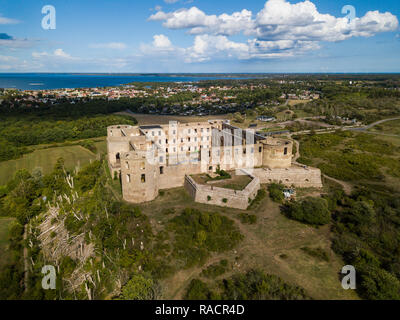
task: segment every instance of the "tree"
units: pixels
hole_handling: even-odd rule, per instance
[[[308,197],[300,202],[294,202],[289,204],[286,209],[286,213],[288,217],[301,222],[307,223],[313,225],[324,225],[330,222],[330,212],[328,208],[328,203],[325,199]]]
[[[142,275],[136,274],[130,279],[122,289],[121,299],[126,300],[150,300],[154,299],[154,284],[153,280]]]
[[[244,121],[244,119],[242,115],[238,112],[237,111],[234,115],[234,121],[238,123],[243,123]]]

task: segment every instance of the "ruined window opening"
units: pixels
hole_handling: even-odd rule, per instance
[[[259,149],[259,153],[263,152],[262,151],[262,147],[260,145]]]
[[[131,182],[131,178],[130,174],[127,174],[127,183],[130,183]]]
[[[288,153],[288,148],[284,148],[284,155],[287,155]]]
[[[164,174],[164,168],[162,165],[160,168],[160,174]]]
[[[141,162],[140,167],[141,170],[145,170],[145,162]]]
[[[129,164],[130,163],[126,162],[126,169],[129,169]]]
[[[142,174],[141,177],[141,182],[144,183],[146,182],[146,179],[145,174]]]
[[[211,165],[209,168],[209,171],[212,171],[213,169],[213,167]]]
[[[116,162],[119,163],[120,163],[120,153],[117,153],[116,156]]]

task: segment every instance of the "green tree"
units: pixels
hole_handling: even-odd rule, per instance
[[[153,280],[142,275],[137,274],[131,277],[131,278],[122,289],[121,299],[125,300],[151,300],[155,298],[154,289],[154,284]]]

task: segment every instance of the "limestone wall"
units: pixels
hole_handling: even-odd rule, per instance
[[[267,184],[275,182],[283,184],[287,186],[292,186],[304,188],[311,187],[322,188],[322,184],[321,173],[320,169],[316,168],[305,167],[294,165],[289,168],[282,169],[278,169],[258,168],[253,170],[253,175],[259,178],[262,184]]]
[[[251,200],[255,198],[260,187],[260,180],[256,177],[252,176],[253,180],[249,183],[245,189],[241,191],[237,191],[230,189],[221,188],[210,185],[204,185],[198,184],[189,176],[185,176],[185,188],[189,194],[193,197],[196,202],[213,205],[236,208],[239,209],[246,210]],[[226,198],[226,202],[222,201]]]

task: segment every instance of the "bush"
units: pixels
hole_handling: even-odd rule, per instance
[[[274,202],[280,203],[284,200],[284,196],[283,191],[285,187],[284,185],[275,183],[273,183],[268,186],[269,195]]]
[[[221,260],[219,263],[211,265],[202,271],[201,275],[208,278],[215,278],[223,274],[227,271],[228,267],[228,261],[226,260]]]
[[[251,270],[244,274],[238,274],[229,279],[223,281],[223,289],[222,298],[230,300],[298,300],[307,299],[308,297],[303,289],[299,287],[287,284],[280,278],[278,276],[265,274],[260,270]]]
[[[258,206],[265,197],[266,196],[266,192],[264,188],[261,188],[257,193],[256,197],[252,200],[248,209],[252,209]]]
[[[330,212],[328,208],[328,204],[326,200],[321,198],[316,198],[308,197],[303,200],[299,202],[293,202],[287,205],[285,209],[286,216],[292,219],[312,225],[324,225],[330,223]]]
[[[197,265],[202,265],[210,254],[212,252],[221,252],[232,249],[242,240],[242,236],[232,220],[217,213],[213,213],[201,212],[195,209],[187,208],[182,214],[171,219],[168,228],[175,232],[174,240],[174,249],[173,253],[183,265],[187,268]]]
[[[207,285],[207,284],[198,279],[193,279],[190,283],[187,290],[186,294],[184,298],[186,300],[207,300],[211,299],[212,295],[212,294]]]
[[[240,220],[243,224],[255,224],[257,221],[257,217],[256,215],[252,215],[244,213],[241,213],[238,215]]]
[[[300,249],[309,255],[323,261],[329,262],[330,260],[329,256],[327,252],[321,248],[313,248],[307,247],[303,247]]]
[[[153,289],[154,283],[152,279],[147,278],[142,275],[134,275],[127,283],[122,289],[121,299],[126,300],[151,300],[155,298]]]

